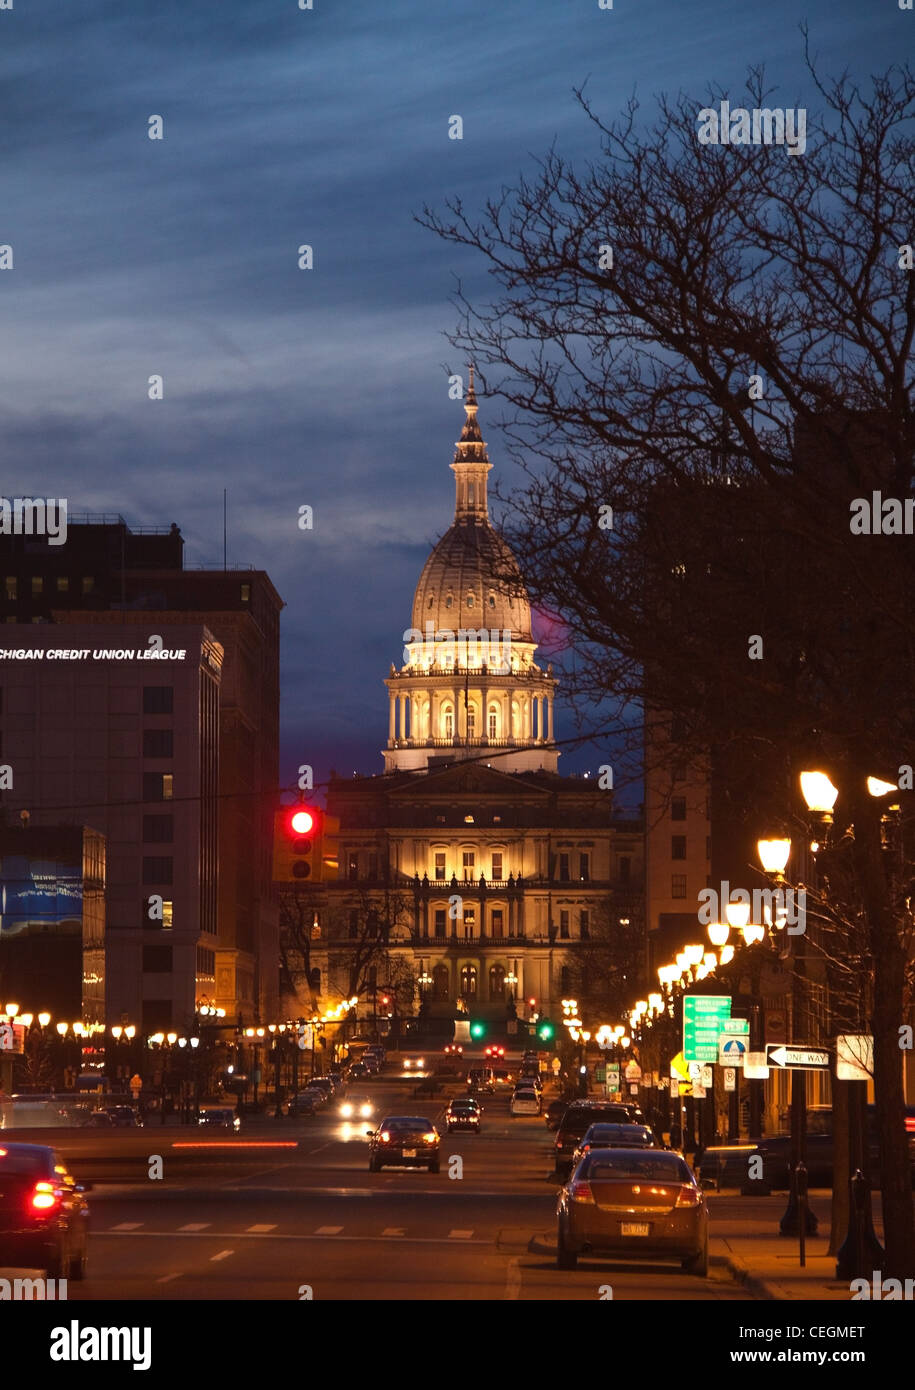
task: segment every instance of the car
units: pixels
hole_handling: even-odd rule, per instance
[[[630,1123],[628,1110],[621,1104],[596,1100],[574,1101],[567,1106],[556,1132],[555,1151],[555,1173],[559,1178],[567,1178],[572,1169],[572,1157],[588,1128],[598,1122],[622,1124]]]
[[[451,1043],[444,1046],[443,1050],[446,1055],[452,1055],[459,1056],[463,1055],[463,1045]]]
[[[241,1121],[236,1111],[228,1106],[203,1110],[198,1115],[198,1125],[214,1128],[221,1128],[237,1132],[241,1126]]]
[[[519,1083],[526,1083],[532,1086],[540,1093],[542,1093],[543,1087],[543,1083],[539,1073],[522,1071],[521,1075],[518,1079]]]
[[[593,1148],[659,1148],[652,1131],[646,1126],[632,1124],[606,1123],[599,1122],[589,1126],[572,1156],[572,1163],[575,1167],[582,1157]]]
[[[504,1068],[498,1067],[493,1069],[494,1082],[496,1089],[504,1089],[514,1085],[516,1078],[512,1072]]]
[[[114,1106],[102,1107],[111,1115],[114,1127],[140,1127],[141,1123],[136,1113],[130,1105],[115,1105]]]
[[[364,1080],[369,1074],[369,1070],[363,1062],[356,1062],[350,1065],[348,1073],[349,1080]]]
[[[488,1059],[497,1060],[504,1058],[505,1052],[504,1046],[498,1045],[486,1046],[485,1055]]]
[[[448,1132],[458,1129],[480,1130],[482,1108],[478,1101],[471,1098],[455,1098],[448,1106],[445,1113],[445,1119]]]
[[[467,1076],[467,1090],[473,1092],[493,1093],[495,1089],[495,1081],[493,1069],[489,1067],[471,1069]]]
[[[421,1074],[425,1072],[425,1057],[406,1057],[403,1062],[404,1071],[414,1074]]]
[[[334,1069],[327,1073],[334,1086],[335,1095],[341,1096],[345,1095],[347,1087],[344,1073],[340,1070]]]
[[[31,1143],[5,1142],[0,1145],[0,1267],[44,1269],[49,1278],[83,1280],[87,1273],[89,1208],[84,1193],[91,1189],[91,1184],[77,1182],[68,1169],[62,1156],[51,1147]]]
[[[401,1165],[427,1167],[432,1174],[440,1171],[439,1147],[440,1139],[434,1124],[425,1117],[409,1116],[388,1116],[383,1119],[377,1130],[366,1131],[370,1140],[369,1171],[377,1172],[390,1163]]]
[[[517,1087],[512,1096],[509,1109],[512,1116],[525,1115],[539,1115],[541,1111],[541,1098],[534,1087],[527,1088]]]
[[[375,1106],[371,1098],[365,1095],[350,1095],[339,1105],[339,1114],[346,1119],[368,1119],[372,1117],[375,1111]]]
[[[334,1086],[332,1080],[326,1076],[314,1077],[306,1084],[306,1091],[318,1091],[324,1094],[325,1101],[332,1099],[334,1094]]]
[[[562,1097],[551,1101],[547,1107],[545,1113],[545,1121],[548,1128],[553,1131],[557,1130],[562,1119],[571,1102],[568,1098]]]
[[[689,1165],[676,1153],[648,1148],[620,1149],[593,1148],[581,1160],[560,1193],[557,1205],[557,1264],[560,1269],[573,1269],[580,1255],[616,1255],[627,1259],[634,1256],[677,1257],[685,1271],[704,1277],[708,1274],[708,1210],[704,1195]]]
[[[288,1106],[288,1116],[293,1117],[314,1117],[324,1103],[323,1093],[316,1091],[307,1091],[294,1096],[290,1100]]]
[[[115,1127],[115,1123],[112,1117],[107,1110],[101,1109],[90,1112],[83,1121],[83,1127],[98,1128],[111,1128]]]
[[[366,1055],[361,1065],[366,1075],[370,1077],[379,1076],[381,1069],[381,1065],[377,1057],[373,1055],[372,1056]]]

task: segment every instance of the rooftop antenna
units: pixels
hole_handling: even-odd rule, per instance
[[[224,487],[223,530],[223,569],[227,570],[227,488]]]

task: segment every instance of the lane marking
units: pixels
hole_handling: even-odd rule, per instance
[[[208,1229],[212,1223],[208,1222],[204,1223],[189,1223],[184,1225],[179,1228],[179,1233],[198,1232]]]
[[[449,1239],[468,1239],[473,1236],[473,1229],[454,1229],[449,1232]]]
[[[276,1223],[271,1224],[267,1223],[254,1224],[246,1229],[249,1234],[261,1234],[276,1230]]]
[[[338,1234],[343,1231],[343,1227],[338,1225],[339,1226],[323,1226],[315,1229],[314,1234],[320,1236],[333,1236]]]
[[[382,1237],[403,1237],[405,1234],[405,1228],[395,1228],[387,1227],[382,1232]]]
[[[155,1282],[159,1284],[165,1284],[182,1276],[182,1271],[157,1278]]]
[[[211,1257],[211,1262],[215,1262],[220,1261],[234,1254],[234,1250],[227,1249],[216,1254]]]
[[[120,1231],[125,1232],[134,1231],[140,1228],[145,1223],[141,1222],[123,1222],[111,1228],[114,1231]]]
[[[163,1238],[173,1240],[183,1235],[186,1239],[247,1239],[269,1241],[315,1241],[326,1240],[337,1243],[377,1243],[391,1238],[380,1235],[361,1235],[325,1234],[320,1231],[313,1234],[301,1233],[275,1233],[251,1234],[247,1232],[207,1232],[149,1231],[100,1231],[93,1234],[93,1241],[101,1241],[115,1236],[137,1238]],[[403,1242],[436,1245],[453,1243],[446,1237],[429,1237],[403,1236]],[[475,1238],[464,1240],[469,1245],[495,1247],[495,1238]]]

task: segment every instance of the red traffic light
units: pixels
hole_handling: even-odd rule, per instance
[[[289,808],[286,818],[286,825],[287,835],[298,837],[309,837],[318,829],[318,812],[310,808],[299,806]]]

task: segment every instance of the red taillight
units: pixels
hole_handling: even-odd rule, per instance
[[[905,1127],[907,1132],[911,1134],[915,1134],[915,1116],[905,1116]]]
[[[593,1193],[589,1182],[585,1181],[576,1181],[571,1184],[569,1192],[572,1201],[593,1202]]]
[[[702,1202],[702,1195],[701,1190],[691,1184],[684,1184],[677,1198],[676,1207],[697,1207]]]
[[[33,1210],[40,1211],[50,1210],[59,1203],[59,1194],[51,1183],[42,1181],[37,1183],[31,1197],[31,1206]]]

